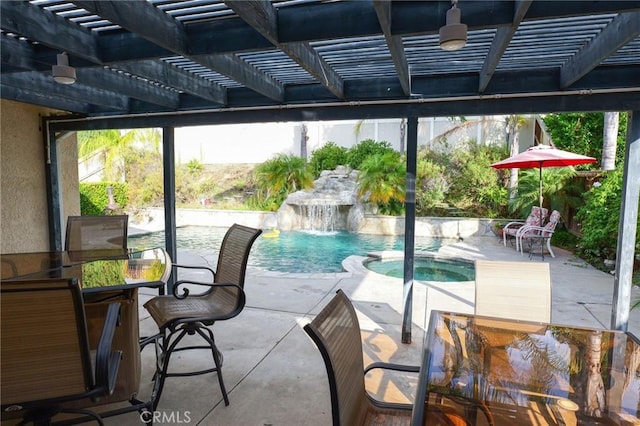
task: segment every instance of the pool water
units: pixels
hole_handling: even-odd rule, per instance
[[[271,238],[259,237],[254,244],[248,262],[249,266],[278,272],[316,273],[343,272],[342,261],[347,257],[353,255],[366,256],[368,252],[388,250],[404,250],[404,236],[394,236],[359,234],[342,231],[321,234],[301,231],[281,231],[277,237]],[[217,227],[188,226],[177,228],[176,235],[178,249],[190,249],[217,252],[227,228]],[[130,236],[128,240],[129,248],[165,247],[164,231],[144,235]],[[427,237],[415,237],[416,252],[436,252],[442,245],[443,239]]]
[[[414,257],[414,279],[421,281],[430,281],[449,282],[472,281],[475,279],[475,268],[473,263],[460,260],[454,260]],[[398,278],[404,278],[404,260],[393,259],[395,260],[374,260],[365,263],[366,268],[374,272],[388,276]]]

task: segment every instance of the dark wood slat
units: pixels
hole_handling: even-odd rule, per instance
[[[232,54],[220,54],[218,55],[212,55],[195,57],[200,64],[213,69],[222,74],[230,78],[261,94],[279,102],[284,101],[284,87],[274,79]]]
[[[480,81],[478,90],[479,94],[484,92],[494,72],[510,42],[531,4],[533,0],[519,0],[515,2],[515,8],[513,22],[510,26],[500,27],[497,30],[493,41],[483,65],[480,75]]]
[[[155,81],[162,82],[183,91],[213,102],[222,105],[226,104],[226,90],[216,84],[194,75],[164,62],[155,60],[147,60],[136,62],[127,62],[116,65],[118,69]]]
[[[3,30],[21,35],[46,45],[54,49],[67,50],[78,56],[95,63],[100,63],[96,38],[91,31],[70,22],[48,11],[24,1],[0,1],[0,24]]]
[[[179,105],[179,96],[177,92],[173,92],[159,86],[145,82],[141,82],[134,78],[103,68],[83,68],[76,70],[78,82],[96,88],[121,94],[131,98],[136,98],[151,103],[156,104],[174,109],[178,109]]]
[[[615,17],[610,24],[603,29],[600,34],[585,46],[564,65],[560,68],[560,84],[561,88],[567,88],[577,81],[624,45],[640,35],[640,12],[629,12],[622,13]]]
[[[338,98],[344,98],[342,79],[308,43],[295,43],[283,44],[279,42],[278,37],[277,11],[271,3],[265,0],[225,0],[225,4],[235,11],[238,15],[267,39],[291,58],[315,78],[323,84]]]
[[[389,50],[392,57],[399,80],[405,95],[409,96],[411,91],[410,72],[403,44],[402,37],[391,35],[391,10],[392,4],[391,0],[374,0],[373,4],[383,33]]]

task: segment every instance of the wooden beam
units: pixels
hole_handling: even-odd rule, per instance
[[[146,60],[137,62],[126,62],[115,65],[116,68],[137,76],[141,76],[150,80],[163,83],[185,92],[222,105],[226,104],[226,90],[219,85],[162,61],[156,60]]]
[[[316,79],[324,85],[338,98],[344,98],[343,80],[309,44],[304,42],[281,44],[278,39],[278,10],[267,0],[225,0],[225,4],[235,11],[237,15],[244,20],[263,36],[297,63]]]
[[[620,13],[593,39],[579,51],[566,63],[561,67],[560,74],[560,88],[567,88],[577,81],[624,45],[637,37],[640,33],[640,11],[632,12]]]
[[[404,93],[407,97],[411,95],[411,77],[401,36],[395,36],[391,34],[391,10],[392,4],[391,0],[374,0],[373,4],[390,53],[394,63],[397,75]]]
[[[206,55],[193,58],[203,66],[213,69],[222,74],[267,97],[279,102],[284,102],[284,87],[273,78],[232,54],[220,54],[216,55]]]
[[[78,82],[68,85],[56,83],[51,76],[38,72],[30,71],[30,72],[7,74],[2,75],[2,85],[13,86],[19,89],[42,93],[54,97],[85,103],[100,105],[110,110],[115,111],[124,112],[128,111],[129,100],[126,96],[84,85]]]
[[[72,2],[82,8],[114,23],[152,42],[173,52],[186,55],[188,48],[188,40],[182,24],[147,1],[121,1],[103,0],[99,1],[87,0],[77,0]]]
[[[141,82],[136,77],[128,76],[118,71],[95,67],[93,68],[83,68],[76,70],[78,82],[96,88],[121,94],[131,98],[136,98],[151,103],[163,106],[175,110],[179,109],[179,94],[148,81]]]
[[[100,63],[99,51],[96,36],[89,30],[71,22],[49,11],[25,1],[0,1],[0,25],[5,32],[12,32],[43,44],[52,48],[70,52],[94,63]]]
[[[517,0],[514,5],[514,15],[512,24],[510,26],[498,27],[493,41],[483,65],[480,75],[480,79],[478,92],[483,93],[492,77],[502,56],[507,48],[512,38],[524,17],[533,0]]]
[[[29,42],[2,34],[0,37],[0,54],[4,72],[5,65],[11,66],[27,70],[32,70],[35,65],[34,58],[35,54],[32,46]]]
[[[123,1],[98,1],[78,0],[74,3],[93,12],[162,47],[212,69],[268,97],[278,101],[283,101],[284,88],[274,79],[234,55],[230,54],[211,56],[190,56],[189,38],[182,24],[148,2],[142,1],[137,2]]]
[[[75,101],[55,96],[48,95],[44,93],[2,84],[0,84],[0,90],[2,93],[2,98],[46,107],[63,111],[86,114],[93,112],[90,104],[85,102]]]

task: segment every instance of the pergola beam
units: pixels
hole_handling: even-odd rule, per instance
[[[592,40],[579,51],[566,63],[560,68],[560,88],[567,88],[577,81],[607,58],[613,54],[624,45],[640,35],[640,12],[631,12],[621,13],[617,16]]]
[[[261,94],[277,101],[284,101],[284,90],[281,84],[271,77],[232,54],[211,55],[203,56],[192,56],[189,47],[189,38],[182,24],[148,2],[93,1],[75,0],[75,4],[101,16],[142,37],[163,48],[208,67],[252,89]]]
[[[275,46],[281,50],[334,94],[338,98],[344,98],[343,80],[307,42],[299,42],[283,44],[278,41],[278,11],[271,3],[265,0],[225,0],[225,4],[236,12],[236,14],[244,20]]]
[[[383,33],[397,73],[400,84],[405,95],[410,97],[411,93],[411,76],[405,53],[402,37],[392,35],[391,30],[391,10],[392,4],[391,0],[374,0],[373,4]]]
[[[525,16],[527,11],[531,5],[532,0],[519,0],[515,2],[514,11],[514,15],[512,24],[508,26],[498,27],[495,36],[481,70],[478,91],[479,93],[483,93],[486,89],[501,59],[518,27]]]

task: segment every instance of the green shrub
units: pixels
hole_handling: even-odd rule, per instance
[[[445,200],[445,194],[447,193],[449,186],[445,173],[445,168],[428,158],[422,158],[417,161],[416,188],[416,215],[431,215],[437,205],[442,204]]]
[[[318,149],[313,151],[310,158],[309,165],[314,174],[317,178],[323,170],[334,170],[338,165],[347,165],[347,149],[332,142],[325,143],[325,145]]]
[[[481,217],[502,217],[506,215],[508,194],[496,170],[490,167],[491,164],[506,157],[506,148],[494,146],[479,146],[472,141],[468,141],[467,149],[456,150],[451,154],[449,164],[447,168],[451,185],[447,198],[448,202],[454,205],[457,209],[464,210]]]
[[[578,245],[578,251],[581,257],[598,266],[604,259],[615,259],[617,248],[618,230],[621,200],[623,171],[619,168],[606,174],[602,180],[600,186],[594,186],[585,196],[585,205],[579,209],[575,218],[580,221],[582,232],[582,239]],[[636,247],[640,247],[640,233],[636,233]],[[636,225],[640,229],[640,216]]]
[[[80,209],[81,215],[103,215],[105,212],[109,203],[107,187],[112,187],[115,201],[121,209],[125,209],[129,205],[128,190],[128,184],[120,182],[95,182],[87,183],[83,182],[79,184],[80,198]]]
[[[363,162],[370,157],[380,154],[380,156],[388,152],[396,152],[387,141],[375,141],[371,139],[367,139],[362,141],[356,145],[352,146],[347,153],[347,164],[353,169],[360,170]]]
[[[203,172],[204,168],[203,164],[199,161],[196,159],[191,159],[185,166],[190,175],[194,176],[198,176],[199,175]]]

